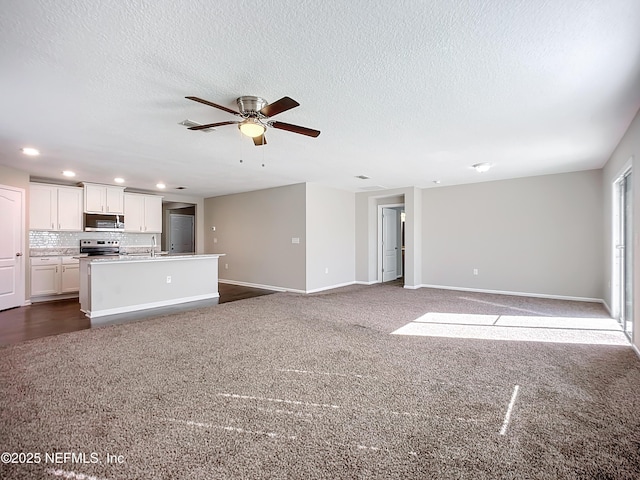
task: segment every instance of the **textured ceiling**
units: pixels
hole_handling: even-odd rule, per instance
[[[43,177],[59,178],[63,168],[77,171],[77,180],[110,183],[115,176],[124,176],[129,187],[153,190],[157,181],[164,181],[170,190],[183,185],[187,195],[211,196],[301,182],[313,182],[354,191],[378,185],[390,188],[409,186],[433,187],[436,179],[447,185],[596,168],[604,164],[640,107],[640,4],[639,0],[500,0],[371,2],[367,0],[336,1],[274,0],[248,1],[158,0],[115,2],[100,0],[3,0],[0,21],[0,163]],[[267,130],[268,146],[256,147],[232,125],[209,132],[190,131],[177,123],[189,119],[202,124],[236,119],[225,112],[183,98],[191,94],[234,109],[237,96],[258,95],[272,102],[286,95],[302,104],[275,119],[320,130],[318,139],[273,129]],[[42,156],[28,159],[18,151],[26,144],[41,149]],[[468,167],[478,162],[491,162],[494,168],[481,175]]]

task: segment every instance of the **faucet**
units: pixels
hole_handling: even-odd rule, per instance
[[[150,254],[151,252],[151,257],[155,257],[155,250],[157,245],[156,243],[156,239],[155,235],[152,235],[151,239],[152,241],[152,248]]]

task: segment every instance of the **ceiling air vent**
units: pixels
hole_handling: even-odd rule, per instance
[[[356,178],[364,180],[370,179],[371,178],[365,175],[358,175],[354,178]]]

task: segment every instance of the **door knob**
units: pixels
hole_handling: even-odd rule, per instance
[[[22,256],[22,253],[18,252],[19,253],[16,253],[17,258],[18,257]]]

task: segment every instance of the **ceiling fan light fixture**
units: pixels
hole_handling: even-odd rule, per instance
[[[239,124],[239,128],[242,133],[247,136],[253,138],[258,137],[264,134],[265,128],[257,119],[253,118],[248,118]]]

